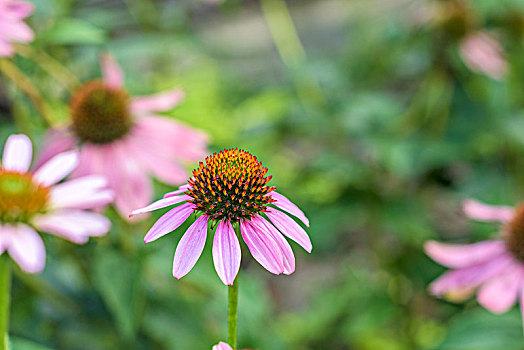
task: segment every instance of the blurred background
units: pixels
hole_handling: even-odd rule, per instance
[[[70,91],[76,82],[100,77],[99,55],[110,51],[125,70],[126,86],[132,95],[154,93],[178,86],[186,91],[186,100],[167,115],[209,133],[213,152],[230,146],[250,150],[271,170],[273,184],[304,210],[311,220],[310,234],[314,249],[310,255],[292,242],[297,259],[297,271],[290,276],[273,276],[244,253],[240,287],[239,346],[265,350],[341,349],[384,350],[423,349],[458,350],[524,349],[521,317],[517,307],[504,315],[493,315],[481,308],[474,299],[454,296],[442,301],[429,295],[427,285],[445,270],[425,256],[421,247],[427,239],[465,243],[494,236],[498,226],[468,222],[460,210],[460,202],[469,196],[492,204],[518,204],[524,188],[524,2],[517,0],[434,1],[410,0],[83,0],[35,0],[36,10],[29,22],[37,37],[30,46],[20,46],[13,62],[37,89],[21,91],[7,75],[0,76],[0,140],[15,132],[26,132],[40,146],[46,126],[42,114],[53,124],[67,119]],[[80,247],[44,234],[48,257],[43,274],[31,276],[15,270],[11,331],[15,350],[72,349],[207,349],[226,337],[226,290],[213,269],[210,240],[192,273],[178,282],[170,275],[174,248],[189,223],[145,248],[142,235],[166,209],[135,225],[128,224],[111,209],[107,210],[114,226],[108,235]],[[157,181],[155,199],[173,189]]]

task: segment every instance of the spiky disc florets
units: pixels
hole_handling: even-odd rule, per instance
[[[30,175],[14,172],[0,171],[0,222],[4,223],[17,222],[26,222],[33,215],[43,212],[48,204],[49,194],[49,188],[35,183]]]
[[[84,84],[76,91],[71,100],[70,107],[73,123],[73,130],[81,141],[91,142],[101,144],[108,143],[120,138],[127,134],[132,126],[132,119],[129,113],[129,98],[125,90],[112,88],[105,85],[102,81],[94,80]]]
[[[268,194],[276,188],[267,185],[273,176],[266,176],[268,171],[256,157],[243,150],[231,149],[219,152],[207,157],[204,162],[200,162],[199,167],[193,171],[193,178],[189,180],[190,187],[189,194],[192,198],[191,202],[195,204],[197,209],[215,220],[228,220],[232,222],[250,218],[254,215],[266,210],[267,205],[274,201]]]
[[[522,203],[515,208],[515,214],[513,220],[509,223],[506,241],[507,247],[514,257],[520,261],[524,262],[524,203]]]

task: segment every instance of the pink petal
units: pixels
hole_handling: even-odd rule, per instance
[[[166,193],[163,197],[166,198],[177,196],[186,192],[190,187],[190,185],[189,184],[185,184],[181,186],[176,190],[171,192]]]
[[[187,181],[187,171],[179,165],[179,161],[176,156],[166,151],[165,145],[160,145],[156,142],[156,138],[153,134],[146,137],[146,135],[136,135],[133,133],[126,143],[130,151],[143,166],[148,169],[161,181],[172,185],[179,184]]]
[[[207,136],[203,133],[169,118],[161,117],[147,116],[138,119],[135,126],[134,134],[148,140],[151,145],[156,149],[163,148],[165,152],[169,152],[174,156],[182,160],[195,161],[200,160],[208,154],[207,145]]]
[[[512,207],[504,206],[495,206],[487,205],[472,199],[468,199],[463,202],[463,210],[467,217],[475,220],[482,221],[490,222],[494,221],[499,222],[507,222],[511,221],[514,215],[514,210]]]
[[[273,191],[268,194],[273,199],[277,201],[272,204],[279,208],[293,215],[299,219],[309,228],[309,220],[301,210],[293,203],[289,199],[275,191]]]
[[[231,223],[227,221],[221,221],[218,225],[214,236],[212,252],[215,269],[219,277],[225,285],[232,285],[239,271],[241,259],[241,251],[239,242]]]
[[[261,230],[257,227],[253,226],[249,220],[244,220],[240,222],[241,234],[253,257],[266,269],[270,272],[278,275],[284,272],[284,265],[282,252],[272,236]]]
[[[108,54],[106,54],[101,57],[100,61],[104,83],[109,87],[116,89],[119,89],[123,87],[124,79],[124,75],[122,70],[114,58],[114,57]]]
[[[113,200],[114,195],[112,191],[106,189],[107,183],[106,179],[104,177],[97,175],[91,175],[67,181],[61,184],[54,186],[51,190],[51,203],[56,208],[71,208],[84,209],[97,208],[105,205],[109,203]]]
[[[212,350],[234,350],[228,344],[223,342],[219,342],[218,344],[213,346]]]
[[[451,291],[468,287],[469,288],[475,288],[487,280],[501,273],[512,264],[513,260],[509,255],[504,255],[481,264],[470,266],[456,270],[450,271],[444,274],[430,285],[430,289],[433,294],[439,296]]]
[[[41,183],[42,185],[47,186],[53,185],[61,180],[71,173],[78,164],[78,151],[70,151],[59,154],[47,162],[34,173],[34,179]]]
[[[169,91],[147,96],[135,97],[132,100],[130,106],[132,113],[139,114],[144,112],[161,111],[166,111],[176,106],[184,97],[184,92],[179,89],[174,89]]]
[[[284,270],[284,274],[289,275],[295,271],[295,258],[291,247],[287,241],[283,236],[277,229],[261,216],[258,215],[251,219],[251,223],[255,226],[261,230],[266,234],[271,236],[275,241],[279,247],[281,251],[283,256]]]
[[[2,164],[5,170],[20,172],[24,173],[28,171],[31,163],[32,157],[32,144],[29,138],[26,135],[21,134],[17,135],[11,135],[6,141],[3,153]]]
[[[144,238],[144,242],[147,243],[154,241],[168,233],[172,232],[174,230],[184,223],[194,210],[194,205],[191,203],[185,203],[181,205],[172,209],[161,217],[158,220],[148,232]]]
[[[307,252],[311,252],[312,246],[310,239],[306,232],[292,219],[285,214],[278,210],[272,208],[268,208],[266,214],[275,227],[286,236],[296,242],[304,248]]]
[[[109,183],[109,187],[115,192],[115,204],[116,208],[123,217],[128,218],[130,213],[135,209],[146,206],[152,200],[152,184],[144,169],[137,164],[134,158],[129,156],[128,150],[123,142],[113,142],[115,143],[105,145],[103,149],[104,165],[102,174],[105,175]]]
[[[467,245],[439,243],[434,241],[425,242],[424,249],[427,255],[440,264],[452,268],[460,268],[478,264],[486,261],[505,253],[506,249],[504,241],[500,240],[491,240]]]
[[[25,1],[7,1],[4,5],[3,11],[0,7],[0,12],[5,11],[9,17],[18,19],[22,19],[27,17],[34,12],[34,6],[32,3]]]
[[[176,249],[173,264],[173,276],[178,279],[186,275],[193,268],[203,251],[206,242],[208,217],[206,215],[202,215],[191,225],[181,239]]]
[[[520,301],[519,299],[520,305],[521,314],[523,325],[524,327],[524,282],[521,286],[520,293]]]
[[[65,130],[57,129],[53,129],[45,133],[45,140],[38,154],[36,163],[34,168],[38,169],[42,165],[58,154],[71,150],[75,147],[76,143],[75,137]]]
[[[514,265],[506,271],[499,275],[495,276],[483,284],[478,291],[477,299],[481,305],[490,311],[497,314],[503,313],[509,310],[517,301],[517,295],[519,292],[519,288],[523,282],[524,274],[520,265]]]
[[[110,222],[105,216],[95,213],[86,211],[70,209],[66,209],[47,214],[41,215],[34,218],[33,224],[41,231],[50,233],[70,241],[77,244],[83,244],[87,242],[89,237],[94,236],[96,237],[104,235],[108,232],[111,226]]]
[[[490,35],[484,32],[477,32],[470,35],[463,40],[460,46],[460,53],[467,66],[473,71],[484,74],[496,80],[502,80],[507,70],[507,63],[504,57],[504,50],[498,41]]]
[[[10,241],[7,250],[9,254],[13,259],[21,268],[23,270],[28,273],[37,273],[43,270],[46,258],[45,255],[45,248],[42,240],[38,233],[31,228],[23,224],[16,225],[18,226],[13,226],[10,236]]]
[[[8,38],[9,40],[21,42],[31,42],[34,38],[34,34],[30,27],[25,23],[21,21],[14,22],[4,21],[0,23],[0,32],[3,36]]]
[[[165,198],[161,199],[143,208],[135,210],[129,215],[131,216],[137,215],[139,214],[148,212],[167,207],[182,202],[191,200],[192,198],[186,195],[174,197]]]

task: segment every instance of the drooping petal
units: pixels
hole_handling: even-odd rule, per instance
[[[241,251],[238,239],[230,222],[226,221],[221,221],[218,225],[214,236],[212,252],[215,269],[219,277],[225,285],[231,285],[233,284],[240,267],[241,257]]]
[[[221,342],[217,343],[219,344],[213,346],[212,350],[233,350],[231,346],[230,347],[227,343]]]
[[[85,143],[80,150],[79,157],[79,164],[72,173],[72,177],[80,177],[90,175],[102,175],[107,177],[104,169],[106,152],[108,145],[98,145],[87,143]]]
[[[250,251],[252,256],[267,270],[270,272],[278,275],[284,272],[284,261],[282,252],[272,236],[261,230],[257,227],[251,224],[249,220],[244,220],[240,222],[241,234]]]
[[[19,266],[23,270],[28,273],[37,273],[43,270],[46,258],[45,255],[45,248],[42,239],[35,230],[23,224],[19,224],[14,226],[11,232],[9,245],[7,248],[8,253]]]
[[[59,154],[44,164],[34,173],[34,178],[43,185],[48,186],[52,185],[58,182],[64,178],[72,172],[78,163],[78,151],[70,151]]]
[[[103,173],[108,180],[109,186],[115,193],[115,206],[118,211],[124,218],[128,218],[130,213],[137,208],[145,207],[152,200],[152,184],[150,179],[144,169],[137,164],[134,158],[130,157],[124,142],[114,142],[111,144],[106,145],[103,153],[104,161]]]
[[[491,240],[467,245],[457,244],[448,244],[431,241],[425,242],[424,249],[427,255],[440,264],[452,268],[460,268],[478,264],[486,261],[502,254],[506,251],[505,243],[501,240]]]
[[[116,89],[122,88],[124,81],[124,75],[122,70],[114,58],[114,57],[108,54],[106,54],[101,57],[100,61],[104,83],[109,87]]]
[[[180,226],[191,214],[194,210],[194,205],[191,203],[185,203],[181,205],[172,209],[162,216],[157,221],[145,236],[144,241],[146,243],[152,242],[166,234],[171,232]]]
[[[513,261],[511,256],[503,255],[484,263],[467,267],[456,270],[448,271],[436,280],[430,285],[430,291],[435,295],[440,296],[450,291],[466,288],[473,288],[477,287],[485,281],[501,273],[514,262]]]
[[[25,23],[21,21],[14,22],[10,21],[2,21],[0,24],[0,31],[2,35],[8,38],[13,41],[24,42],[31,42],[34,38],[34,34],[30,27]]]
[[[490,222],[494,221],[499,222],[507,222],[513,219],[514,214],[514,210],[512,207],[504,206],[495,206],[487,205],[478,201],[472,199],[468,199],[463,202],[463,210],[467,217],[479,221],[483,221]]]
[[[268,194],[277,202],[272,203],[279,208],[293,215],[299,219],[309,228],[309,219],[305,215],[302,210],[301,210],[293,203],[287,198],[281,194],[276,192],[277,191],[273,191]]]
[[[134,97],[131,102],[130,108],[132,113],[139,114],[146,112],[159,111],[166,111],[171,109],[177,105],[184,97],[184,92],[179,89],[174,89],[172,90],[147,96]]]
[[[67,181],[61,184],[54,186],[51,190],[51,203],[56,208],[71,208],[84,209],[97,208],[110,203],[113,199],[114,195],[112,191],[106,189],[107,185],[107,181],[104,177],[97,175],[91,175]]]
[[[27,172],[30,166],[32,158],[32,144],[29,138],[26,135],[21,134],[17,135],[11,135],[7,140],[4,148],[2,161],[2,165],[5,170],[20,172]]]
[[[268,217],[275,227],[286,236],[293,240],[303,247],[307,252],[311,252],[312,246],[310,239],[305,230],[292,219],[285,214],[278,210],[272,208],[268,208],[266,213]]]
[[[142,165],[152,173],[160,180],[165,183],[173,185],[179,184],[187,181],[187,172],[180,164],[180,160],[176,158],[176,156],[166,151],[166,145],[158,143],[154,134],[148,135],[138,135],[133,132],[127,140],[127,146],[131,152]]]
[[[35,169],[37,169],[42,165],[58,154],[65,152],[70,151],[74,148],[76,144],[76,140],[74,136],[66,130],[58,129],[52,129],[46,133],[44,137],[45,141],[40,149],[36,158]]]
[[[208,152],[207,145],[207,135],[195,129],[169,118],[152,116],[144,116],[137,120],[133,133],[141,138],[148,139],[150,144],[156,149],[163,147],[164,152],[169,152],[178,159],[190,161],[202,160]],[[153,139],[151,135],[155,136]]]
[[[34,5],[27,1],[8,1],[4,6],[4,11],[6,11],[8,16],[12,18],[18,19],[22,19],[27,17],[34,12]]]
[[[191,196],[183,195],[181,196],[165,198],[159,200],[143,208],[138,209],[133,211],[130,215],[131,216],[137,215],[139,214],[148,212],[167,207],[182,202],[191,200]]]
[[[206,242],[207,232],[208,216],[202,215],[193,223],[182,237],[176,249],[173,264],[173,276],[178,279],[184,276],[193,268],[203,251]]]
[[[256,226],[266,234],[271,235],[279,247],[281,251],[283,256],[284,270],[284,274],[289,275],[295,271],[295,259],[294,254],[291,247],[287,241],[283,236],[274,226],[261,216],[257,215],[251,219],[251,223]]]
[[[111,226],[111,222],[104,216],[96,213],[86,211],[70,209],[64,209],[48,214],[41,215],[34,218],[33,223],[40,231],[50,233],[70,241],[77,244],[85,244],[91,236],[99,237],[106,234],[109,230]]]
[[[180,195],[187,191],[190,187],[190,185],[189,184],[185,184],[181,186],[180,186],[177,190],[164,194],[163,198],[167,198]]]
[[[500,275],[495,276],[483,284],[478,291],[477,299],[481,305],[490,311],[497,314],[503,313],[509,310],[515,303],[519,292],[519,288],[522,283],[524,275],[521,266],[516,264]]]

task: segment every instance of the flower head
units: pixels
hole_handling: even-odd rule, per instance
[[[57,184],[73,170],[78,162],[78,156],[76,152],[61,153],[33,171],[29,171],[32,155],[32,143],[26,135],[11,135],[5,144],[0,171],[0,255],[7,251],[22,269],[30,273],[40,272],[45,264],[45,249],[41,238],[35,230],[47,232],[79,244],[87,243],[89,237],[103,235],[109,230],[110,222],[104,216],[84,210],[109,203],[113,198],[112,191],[105,189],[106,181],[98,176],[89,176]]]
[[[152,184],[148,175],[152,174],[162,181],[174,185],[182,184],[188,176],[182,163],[201,159],[207,152],[207,139],[205,135],[171,119],[160,117],[156,113],[171,109],[181,101],[184,95],[182,91],[177,89],[154,95],[141,97],[130,97],[123,85],[123,72],[111,56],[103,56],[101,62],[103,79],[86,82],[74,93],[70,101],[71,125],[51,132],[38,161],[42,163],[57,153],[79,147],[80,151],[79,165],[72,177],[94,174],[104,175],[108,180],[110,188],[115,192],[115,207],[125,218],[132,209],[146,205],[152,200]]]
[[[504,50],[498,41],[490,34],[483,32],[477,32],[470,34],[461,41],[460,46],[460,53],[462,58],[465,63],[471,70],[485,75],[496,80],[502,80],[507,70],[507,63],[504,57]]]
[[[490,222],[499,222],[503,224],[500,239],[490,240],[467,245],[438,243],[433,241],[427,242],[425,246],[426,253],[435,261],[452,269],[431,284],[430,289],[433,294],[439,296],[471,290],[478,289],[477,298],[480,304],[493,313],[503,313],[510,309],[520,297],[520,303],[524,315],[524,208],[522,204],[514,208],[502,206],[489,206],[473,200],[466,200],[464,204],[464,210],[467,216],[475,220]]]
[[[34,10],[34,5],[29,2],[14,0],[0,0],[0,57],[8,57],[14,55],[14,49],[11,42],[29,42],[34,39],[34,35],[31,29],[23,21],[23,19],[29,16]]]
[[[213,350],[233,350],[231,346],[224,342],[219,342],[218,344],[213,346],[212,349]]]
[[[175,253],[173,268],[173,276],[180,279],[191,270],[202,253],[206,241],[208,222],[216,227],[212,251],[215,268],[224,285],[232,285],[240,266],[241,254],[240,243],[232,225],[238,225],[242,237],[254,257],[264,268],[275,274],[291,274],[295,268],[295,259],[291,248],[284,235],[300,244],[306,251],[311,252],[312,247],[310,239],[302,227],[286,214],[282,210],[295,216],[309,227],[309,221],[301,210],[284,196],[275,192],[275,188],[267,185],[271,178],[259,160],[248,152],[236,149],[228,149],[209,156],[193,172],[193,177],[176,191],[166,194],[164,198],[144,208],[133,211],[132,216],[173,205],[178,205],[160,218],[147,233],[144,240],[149,243],[176,229],[193,213],[201,214],[186,232],[180,241]]]

